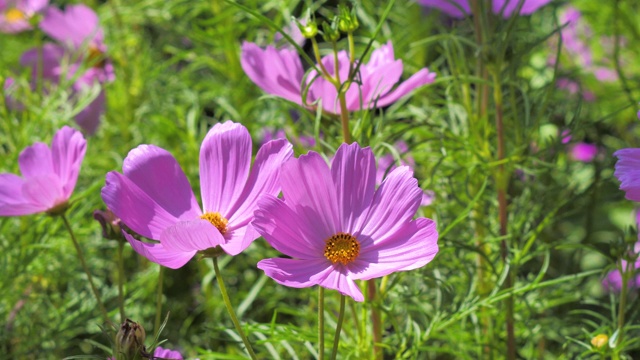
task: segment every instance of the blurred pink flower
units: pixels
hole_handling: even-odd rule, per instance
[[[48,3],[48,0],[0,0],[0,33],[16,33],[32,29],[32,25],[30,23],[31,18],[46,7]]]
[[[541,7],[552,1],[553,0],[493,0],[492,5],[492,10],[494,14],[502,14],[502,16],[506,18],[512,16],[521,1],[523,3],[518,15],[529,15],[536,11]],[[462,18],[472,13],[469,0],[417,0],[417,2],[424,6],[437,8],[443,12],[453,17]]]
[[[603,280],[602,284],[605,289],[611,291],[620,291],[622,287],[622,276],[619,270],[617,269],[609,272]],[[631,277],[628,284],[629,288],[640,288],[640,273],[638,273],[638,269],[640,269],[640,257],[635,262],[633,267],[629,270],[638,274]],[[639,240],[636,242],[632,251],[634,255],[640,254],[640,233],[639,236]],[[620,260],[621,269],[627,269],[628,263],[626,260]],[[640,227],[640,210],[636,214],[636,224]]]
[[[135,251],[152,261],[173,269],[184,266],[198,251],[205,251],[219,246],[229,255],[237,255],[249,246],[259,235],[250,224],[259,197],[265,194],[276,196],[281,192],[278,177],[281,164],[292,155],[292,146],[285,140],[274,140],[262,146],[258,152],[251,172],[252,142],[248,130],[240,124],[228,121],[215,125],[206,136],[200,149],[200,180],[203,210],[199,206],[186,177],[174,157],[164,149],[151,145],[141,145],[130,151],[123,164],[123,173],[109,172],[106,177],[106,184],[102,190],[102,197],[107,206],[128,228],[145,237],[159,241],[159,243],[146,243],[137,240],[127,233],[123,232]]]
[[[569,146],[569,153],[571,158],[577,161],[586,162],[591,162],[595,158],[598,153],[599,149],[598,149],[597,145],[583,142],[573,144]]]
[[[162,347],[156,347],[155,351],[154,352],[154,358],[160,359],[173,360],[182,360],[184,359],[180,352],[167,349],[163,349]]]
[[[396,161],[392,154],[386,154],[378,158],[378,162],[376,176],[376,184],[380,185],[383,181],[386,175],[397,168]],[[404,158],[400,160],[400,166],[408,166],[413,170],[415,167],[415,162],[412,156],[408,152],[408,147],[406,143],[402,141],[399,141],[394,144],[398,151]],[[421,202],[421,206],[428,206],[432,204],[435,199],[435,193],[430,190],[423,190]]]
[[[44,143],[38,142],[26,148],[20,153],[18,161],[22,177],[9,173],[0,173],[0,216],[18,216],[44,212],[55,212],[64,209],[75,187],[86,149],[86,142],[81,133],[66,126],[56,132],[53,138],[51,148]]]
[[[592,92],[587,90],[583,90],[578,82],[567,78],[559,78],[556,82],[557,87],[560,89],[566,90],[568,93],[573,95],[577,94],[581,94],[584,101],[591,102],[595,100],[595,96]]]
[[[618,161],[616,162],[614,176],[621,182],[620,189],[624,191],[626,195],[626,199],[638,202],[640,202],[640,148],[627,148],[616,151],[613,155],[617,157]]]
[[[297,137],[288,137],[284,129],[280,129],[276,130],[265,128],[263,131],[262,145],[263,144],[275,139],[290,139],[292,144],[301,146],[303,148],[311,148],[315,147],[316,143],[315,138],[312,136],[301,135]]]
[[[279,50],[272,46],[263,49],[251,42],[244,42],[242,48],[241,65],[248,77],[267,93],[281,97],[298,104],[313,108],[313,103],[321,100],[323,110],[329,113],[340,114],[336,87],[312,70],[306,79],[309,90],[304,103],[302,97],[304,86],[303,81],[304,73],[299,56],[294,50],[284,49]],[[403,71],[403,61],[395,58],[391,41],[372,52],[369,62],[362,65],[356,78],[347,91],[346,96],[347,110],[353,111],[383,107],[390,105],[416,88],[433,82],[436,74],[424,68],[396,87],[393,86],[399,81]],[[340,79],[344,80],[348,77],[349,67],[349,58],[346,51],[340,51],[337,56]],[[324,56],[321,60],[328,72],[334,76],[335,63],[334,54]]]
[[[262,260],[257,265],[267,275],[282,285],[299,288],[317,285],[336,290],[358,301],[364,301],[363,296],[355,280],[366,280],[384,276],[393,272],[417,269],[429,263],[438,251],[436,226],[432,220],[424,218],[412,220],[420,204],[421,191],[409,167],[401,166],[391,172],[376,191],[375,189],[376,169],[374,156],[369,148],[362,149],[357,143],[340,145],[330,167],[318,153],[312,151],[298,158],[292,158],[282,165],[280,180],[284,197],[264,196],[258,203],[253,226],[275,249],[292,258],[274,258]]]

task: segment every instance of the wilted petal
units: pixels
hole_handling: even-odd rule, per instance
[[[201,214],[199,206],[186,176],[174,157],[167,151],[154,145],[140,145],[130,151],[123,163],[123,172],[126,177],[149,196],[156,203],[174,217],[183,220],[192,220],[198,218]]]
[[[169,268],[177,269],[185,265],[196,253],[196,251],[188,252],[181,252],[169,251],[160,244],[156,243],[145,243],[135,239],[125,231],[122,231],[122,233],[135,251],[149,260],[156,263]]]
[[[240,124],[230,121],[216,124],[208,133],[203,141],[200,152],[200,178],[203,207],[205,212],[217,212],[228,218],[233,205],[241,195],[247,181],[252,153],[252,141],[247,129]]]

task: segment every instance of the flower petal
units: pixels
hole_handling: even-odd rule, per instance
[[[160,242],[167,251],[180,252],[189,252],[209,249],[220,245],[224,243],[224,239],[218,230],[209,222],[205,220],[197,219],[199,220],[181,221],[165,229],[160,236]]]
[[[99,126],[101,117],[105,110],[105,103],[106,101],[105,92],[103,88],[94,100],[90,103],[74,117],[75,122],[89,135],[93,135],[97,130]]]
[[[220,245],[223,250],[229,255],[233,256],[237,255],[249,247],[254,240],[260,237],[260,235],[254,228],[251,224],[246,225],[235,229],[229,228],[225,236],[226,242]]]
[[[18,161],[22,175],[26,179],[48,174],[53,174],[54,170],[51,151],[49,147],[45,144],[40,142],[37,142],[26,148],[20,153]]]
[[[346,144],[342,144],[337,151],[332,163],[331,168],[332,177],[336,188],[339,214],[342,224],[341,231],[347,232],[353,234],[356,230],[360,230],[365,219],[375,191],[376,169],[375,160],[372,152],[369,147],[362,149],[356,142],[350,145]]]
[[[640,202],[640,148],[627,148],[616,151],[613,155],[619,158],[615,166],[614,176],[621,182],[620,188],[627,193],[625,197],[629,200]]]
[[[196,251],[188,252],[183,252],[169,251],[162,246],[162,244],[154,243],[146,243],[135,239],[125,231],[122,231],[122,233],[135,251],[149,260],[156,263],[169,268],[177,269],[185,265],[196,253]]]
[[[280,284],[291,287],[298,288],[310,287],[317,284],[330,273],[333,269],[330,262],[325,259],[319,260],[299,260],[279,258],[271,258],[259,261],[257,267],[265,272],[265,274],[273,279]]]
[[[68,200],[64,195],[62,187],[63,186],[58,176],[52,173],[48,174],[44,174],[26,179],[22,189],[23,196],[29,203],[41,206],[44,212]]]
[[[328,238],[331,234],[325,237],[319,236],[315,232],[313,225],[313,219],[306,219],[302,218],[297,214],[282,200],[272,196],[265,196],[259,200],[258,208],[255,213],[255,218],[252,224],[257,232],[261,234],[270,245],[282,253],[291,257],[307,260],[314,259],[321,259],[326,261],[323,255],[324,249],[324,239]]]
[[[434,72],[429,72],[428,68],[423,68],[408,79],[400,84],[396,89],[391,92],[368,104],[371,109],[374,105],[378,108],[390,105],[416,88],[433,82],[436,76]]]
[[[326,239],[343,230],[339,215],[336,191],[328,165],[318,153],[310,151],[307,155],[303,155],[298,158],[292,158],[283,164],[280,175],[280,180],[285,201],[300,218],[304,220],[306,225],[315,236],[320,239]]]
[[[82,162],[86,152],[86,141],[80,132],[70,127],[65,126],[56,133],[52,142],[51,150],[53,165],[53,169],[60,179],[63,186],[63,192],[65,197],[69,198],[74,190]]]
[[[400,166],[393,170],[382,183],[375,193],[369,213],[363,229],[360,233],[374,241],[378,241],[392,234],[402,228],[412,219],[420,205],[422,193],[412,172],[408,166]],[[357,238],[360,235],[354,234]]]
[[[66,7],[65,12],[53,6],[48,7],[45,13],[44,18],[40,23],[40,28],[48,35],[63,44],[76,48],[80,48],[86,40],[89,42],[93,41],[102,42],[102,32],[99,26],[99,21],[95,12],[87,6],[81,5],[70,5]]]
[[[360,302],[364,301],[363,295],[359,288],[352,278],[349,277],[348,271],[341,266],[333,266],[333,271],[328,271],[325,278],[320,281],[319,285],[327,288],[336,290],[343,294],[352,297],[356,301]]]
[[[471,13],[469,4],[469,0],[418,0],[419,3],[425,6],[429,7],[433,7],[437,8],[443,12],[453,17],[462,18]]]
[[[243,125],[230,121],[216,124],[207,134],[202,144],[200,154],[200,178],[203,207],[205,212],[218,212],[228,219],[233,205],[240,196],[247,181],[252,153],[252,141],[247,129]]]
[[[162,232],[168,227],[173,225],[180,220],[168,212],[135,184],[125,176],[112,170],[106,176],[106,183],[101,192],[102,198],[108,208],[130,228],[137,233],[150,239],[159,240]]]
[[[4,173],[0,175],[0,216],[19,216],[37,213],[47,210],[40,205],[32,203],[32,202],[24,197],[22,190],[25,180],[14,174]]]
[[[264,144],[260,149],[256,157],[247,182],[240,196],[229,212],[230,216],[228,220],[231,228],[237,229],[243,226],[247,226],[252,219],[260,196],[265,195],[270,195],[277,196],[280,192],[279,174],[282,164],[290,158],[293,154],[292,145],[285,139],[279,139]]]
[[[174,217],[181,220],[192,220],[197,218],[202,214],[187,178],[175,158],[167,151],[154,145],[140,145],[130,151],[123,163],[123,173],[130,181],[136,184],[139,189],[143,191],[156,203]]]
[[[356,260],[348,266],[352,278],[363,280],[381,277],[397,271],[406,271],[419,268],[430,262],[438,252],[438,235],[435,224],[431,219],[419,218],[414,221],[410,222],[390,236],[383,239],[363,249]]]

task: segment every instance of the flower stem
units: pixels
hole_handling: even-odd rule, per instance
[[[376,297],[377,290],[376,285],[374,279],[369,279],[367,283],[368,296],[371,307],[371,318],[373,330],[374,350],[374,359],[378,360],[382,360],[383,353],[382,352],[382,348],[378,345],[382,343],[382,335],[381,316],[379,307],[376,304]]]
[[[124,240],[119,238],[118,243],[118,296],[119,300],[120,320],[121,323],[124,323],[125,319],[126,319],[124,301],[124,292],[123,288],[125,279],[124,278],[125,274],[124,269],[123,253],[124,245]]]
[[[319,285],[318,296],[318,344],[319,348],[318,355],[318,359],[323,360],[324,358],[324,288]]]
[[[346,296],[341,294],[339,314],[334,339],[332,354],[330,359],[335,360],[337,356],[338,348],[340,337],[341,330],[344,318],[346,298]]]
[[[633,273],[633,267],[629,267],[634,265],[632,261],[627,261],[626,266],[620,267],[621,271],[622,284],[620,294],[620,300],[618,312],[618,322],[617,331],[616,348],[615,352],[618,353],[619,346],[623,340],[624,334],[623,330],[625,321],[625,314],[627,293],[628,289],[629,275]]]
[[[221,276],[221,273],[218,266],[217,257],[212,257],[216,277],[220,290],[224,302],[228,312],[235,327],[237,331],[241,337],[246,349],[249,354],[251,359],[256,360],[258,359],[254,352],[249,341],[242,328],[234,311],[232,306],[225,286]]]
[[[78,257],[85,272],[87,276],[90,286],[95,297],[105,322],[105,323],[109,323],[109,317],[105,307],[97,290],[94,284],[91,274],[87,265],[81,249],[68,220],[64,212],[61,217],[69,233],[75,248],[77,252]]]
[[[355,46],[354,41],[353,32],[348,32],[348,36],[349,56],[349,74],[348,76],[349,80],[352,80],[354,76],[353,72],[354,68],[355,60]]]
[[[159,270],[157,285],[156,300],[156,311],[154,325],[154,332],[158,333],[160,327],[162,315],[162,299],[163,289],[164,267],[160,265]]]
[[[331,77],[321,60],[321,58],[317,41],[313,38],[311,38],[312,46],[316,61],[322,72],[323,77],[327,78],[325,79],[330,79]]]
[[[342,129],[344,140],[345,143],[350,144],[352,140],[349,128],[349,114],[346,103],[346,94],[340,90],[339,95],[339,99],[341,111],[340,113]]]

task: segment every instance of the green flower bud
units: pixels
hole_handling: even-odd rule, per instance
[[[351,33],[359,27],[359,23],[357,17],[355,13],[355,8],[349,10],[345,5],[339,5],[338,27],[340,31],[347,33]]]
[[[340,36],[340,32],[338,29],[337,21],[337,17],[335,17],[330,25],[328,22],[323,22],[322,26],[323,28],[323,39],[328,42],[335,42],[339,40]]]
[[[310,39],[314,38],[317,34],[318,32],[318,28],[316,23],[312,20],[306,21],[308,22],[302,22],[302,23],[296,19],[296,22],[302,34],[306,39]]]
[[[136,359],[141,359],[142,355],[146,353],[144,345],[145,338],[146,336],[144,328],[139,324],[127,318],[121,326],[116,336],[115,348],[116,346],[116,358],[119,359],[131,360]]]

